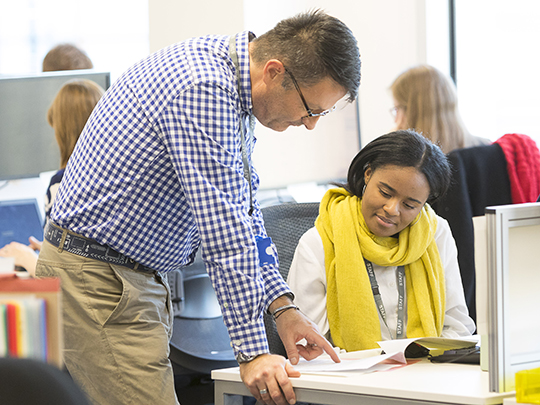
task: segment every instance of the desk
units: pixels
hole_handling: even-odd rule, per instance
[[[454,364],[441,364],[431,363],[425,358],[419,362],[388,371],[365,374],[344,371],[343,376],[304,375],[299,378],[291,379],[298,401],[332,405],[356,404],[369,405],[382,405],[429,404],[433,405],[450,404],[502,404],[504,399],[515,396],[515,392],[501,393],[489,393],[488,373],[482,371],[478,365]],[[239,395],[251,396],[241,380],[238,367],[212,371],[212,377],[215,381],[215,405],[241,405],[242,401]]]

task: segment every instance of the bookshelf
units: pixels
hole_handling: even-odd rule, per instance
[[[2,335],[11,346],[6,345],[3,354],[15,357],[31,357],[40,356],[49,363],[61,368],[63,364],[62,358],[63,340],[60,278],[20,278],[15,275],[3,275],[0,280],[0,302],[5,310],[4,314],[7,326],[7,310],[11,311],[11,341],[7,328]],[[29,310],[36,305],[40,307],[36,310]],[[42,336],[41,331],[46,331]],[[41,341],[42,347],[38,348]],[[41,325],[44,329],[39,329]]]

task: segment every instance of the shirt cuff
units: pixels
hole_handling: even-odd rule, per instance
[[[261,316],[259,321],[250,323],[246,325],[235,326],[228,329],[231,341],[231,346],[234,351],[235,357],[238,358],[239,353],[242,352],[244,357],[254,357],[262,354],[269,353],[269,350],[264,323]]]
[[[265,310],[268,310],[269,305],[279,297],[285,295],[289,295],[294,301],[294,294],[288,285],[280,275],[279,277],[265,278],[266,307]],[[274,271],[274,274],[279,274],[278,270],[274,267],[268,267],[264,266],[261,270],[264,274],[268,274]]]

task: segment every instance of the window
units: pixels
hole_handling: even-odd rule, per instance
[[[454,0],[455,10],[456,81],[461,115],[471,134],[495,140],[506,133],[521,133],[531,136],[540,145],[540,121],[537,117],[540,110],[540,101],[537,45],[540,41],[540,3],[536,0]],[[432,64],[444,72],[450,73],[448,59],[441,55],[441,49],[448,50],[448,30],[441,29],[448,26],[448,0],[431,0],[426,2],[428,50],[428,63]]]
[[[90,1],[74,0],[24,0],[18,1],[0,0],[0,6],[3,11],[0,15],[0,74],[18,75],[40,72],[43,58],[52,47],[60,43],[72,43],[86,51],[93,63],[96,70],[109,71],[113,82],[124,70],[149,53],[148,28],[148,0],[94,0]]]

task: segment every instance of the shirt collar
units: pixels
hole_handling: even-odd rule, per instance
[[[251,31],[244,31],[236,35],[236,47],[240,69],[240,100],[242,109],[251,115],[252,109],[252,93],[250,75],[250,65],[248,44],[255,36]]]

